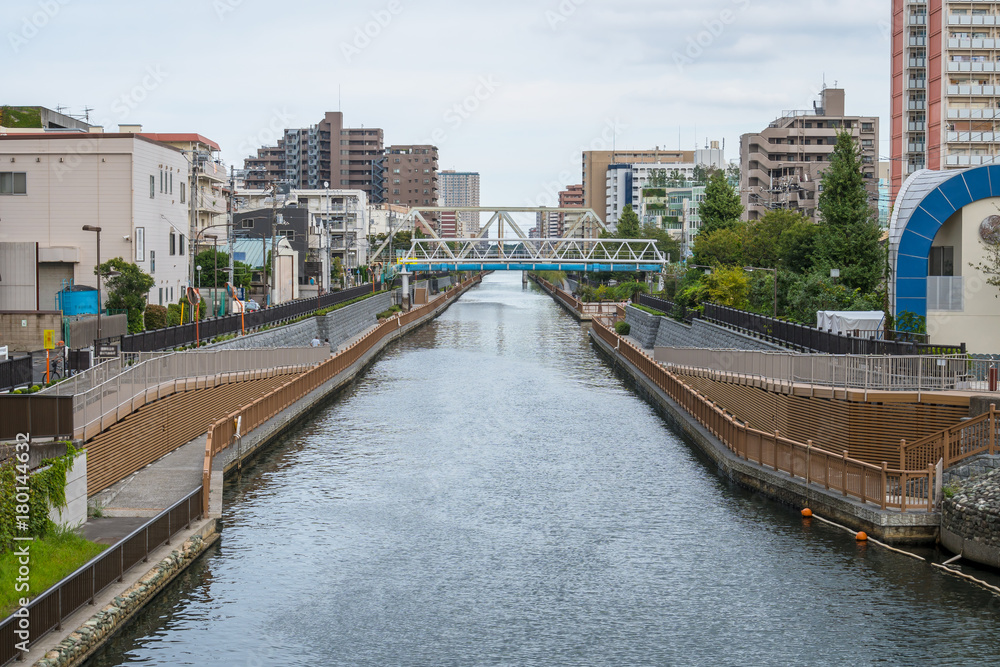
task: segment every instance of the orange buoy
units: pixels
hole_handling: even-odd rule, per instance
[[[801,510],[801,514],[803,517],[807,517],[807,518],[812,516],[812,512],[810,508],[805,508]]]
[[[868,537],[866,533],[863,531],[861,531],[856,534],[856,540],[860,542],[862,542],[867,541]]]

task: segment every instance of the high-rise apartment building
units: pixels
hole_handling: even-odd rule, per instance
[[[439,194],[438,185],[438,148],[431,145],[394,145],[386,148],[385,153],[386,179],[386,198],[389,203],[414,207],[434,207],[438,205]],[[435,215],[424,215],[425,220],[435,228],[437,234],[441,234],[439,217]],[[453,237],[455,232],[450,232]]]
[[[384,134],[381,128],[344,128],[342,112],[327,112],[319,123],[303,129],[286,129],[276,146],[259,148],[256,156],[246,158],[243,186],[248,189],[263,189],[275,181],[297,189],[322,189],[327,182],[331,188],[362,190],[373,203],[385,202]]]
[[[584,207],[592,209],[605,223],[607,212],[607,171],[612,164],[663,163],[681,163],[694,161],[694,151],[671,150],[661,150],[658,146],[654,150],[590,151],[582,151],[582,182]]]
[[[480,176],[478,172],[459,172],[451,170],[444,170],[439,173],[439,206],[474,207],[480,206]],[[480,216],[478,212],[459,212],[455,221],[455,236],[468,238],[478,235],[480,228]],[[442,215],[442,226],[445,220]]]
[[[1000,2],[973,0],[893,0],[892,45],[891,153],[890,196],[894,199],[904,180],[918,169],[946,170],[995,163],[1000,155],[1000,69]]]
[[[568,185],[567,189],[559,193],[559,208],[584,208],[584,193],[582,184]],[[556,224],[553,226],[550,222],[548,230],[548,237],[553,238],[563,236],[566,231],[566,214],[560,213],[556,218]]]
[[[746,219],[757,220],[768,210],[779,209],[795,211],[817,220],[818,185],[836,144],[838,134],[847,130],[857,142],[862,162],[862,171],[873,209],[878,202],[878,180],[876,172],[878,153],[879,122],[877,117],[845,115],[845,94],[843,89],[825,88],[812,110],[786,111],[761,132],[741,135],[741,176],[740,191]]]

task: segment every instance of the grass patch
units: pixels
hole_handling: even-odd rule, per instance
[[[655,316],[663,316],[667,318],[668,314],[658,310],[642,305],[633,303],[632,307],[639,309]]]
[[[0,553],[0,618],[5,618],[18,609],[18,601],[20,597],[35,597],[80,567],[107,548],[107,545],[99,544],[86,540],[70,530],[60,530],[29,542],[20,543],[29,545],[30,555],[30,595],[15,590],[20,565],[18,556],[13,552]]]
[[[402,311],[402,306],[398,305],[394,305],[388,309],[377,314],[377,319],[382,320],[391,317],[396,313]]]

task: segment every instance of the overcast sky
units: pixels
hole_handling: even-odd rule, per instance
[[[221,144],[224,161],[239,166],[253,148],[278,136],[275,129],[316,124],[326,110],[343,110],[348,126],[383,127],[387,144],[434,143],[440,148],[440,168],[481,172],[483,204],[553,203],[556,190],[580,180],[582,148],[693,148],[709,139],[725,140],[727,160],[738,158],[738,135],[759,130],[784,110],[809,108],[823,82],[845,88],[847,114],[881,116],[881,156],[887,155],[889,84],[888,0],[513,0],[492,3],[446,0],[398,0],[365,2],[229,0],[175,0],[160,3],[90,0],[4,0],[2,103],[65,107],[74,114],[92,106],[91,119],[112,131],[118,123],[141,123],[150,132],[197,132]]]

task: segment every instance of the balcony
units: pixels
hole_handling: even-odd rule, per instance
[[[950,61],[948,64],[948,72],[989,72],[1000,71],[997,67],[997,63],[989,61]]]
[[[1000,133],[988,132],[963,132],[949,131],[947,134],[947,141],[951,142],[968,143],[1000,143]]]
[[[948,26],[988,26],[997,25],[996,16],[992,15],[948,15]]]
[[[964,276],[927,276],[927,310],[949,311],[956,312],[964,311]]]
[[[987,96],[991,97],[1000,92],[1000,86],[986,85],[949,85],[947,88],[948,95],[977,96]]]
[[[907,146],[907,153],[921,153],[925,152],[926,147],[926,143],[909,143]]]
[[[909,60],[909,67],[916,67],[925,68],[927,65],[927,59],[924,57],[911,57]]]
[[[975,109],[959,108],[953,108],[949,107],[947,111],[947,117],[950,119],[993,119],[999,117],[998,113],[998,109],[990,108],[979,108]]]
[[[1000,156],[992,155],[948,155],[946,158],[946,166],[977,166],[994,164],[998,162],[997,158]]]
[[[926,110],[926,100],[908,100],[908,110]]]
[[[926,36],[910,36],[908,42],[909,46],[927,46],[927,40]]]
[[[907,25],[927,25],[927,14],[911,14],[907,16]]]
[[[909,79],[907,83],[907,89],[926,89],[926,79]]]
[[[926,130],[926,122],[919,121],[921,122],[912,122],[908,123],[908,131],[915,132],[922,132]]]
[[[923,163],[918,163],[916,164],[907,164],[906,169],[906,174],[911,174],[926,167]]]
[[[996,48],[997,40],[990,38],[963,39],[949,38],[948,43],[949,48],[954,49],[992,49]]]

